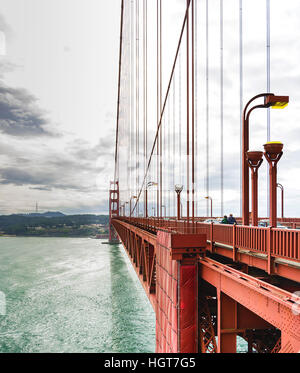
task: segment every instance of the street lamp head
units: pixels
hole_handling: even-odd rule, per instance
[[[203,197],[206,199],[211,199],[211,197],[207,196]]]
[[[147,187],[153,186],[157,186],[159,184],[156,182],[150,181],[147,183]]]
[[[266,107],[271,107],[275,109],[282,109],[286,107],[288,105],[289,101],[289,96],[278,96],[271,94],[265,96],[265,101],[264,103]]]
[[[289,101],[289,96],[277,96],[272,93],[260,93],[249,100],[244,108],[243,113],[242,122],[242,219],[243,225],[249,225],[249,162],[247,158],[247,152],[249,148],[249,118],[252,111],[259,108],[267,108],[271,107],[276,108],[282,108],[286,107]],[[275,153],[272,153],[272,144],[265,144],[265,150],[264,154],[269,164],[271,163],[278,162],[282,155],[282,151],[283,145],[281,144],[282,147],[278,146]],[[264,103],[259,105],[255,105],[249,109],[250,104],[258,98],[264,98]],[[276,158],[274,160],[272,155],[276,153],[277,154]]]
[[[177,184],[175,186],[175,192],[177,193],[181,193],[183,189],[183,185]]]
[[[247,157],[248,163],[250,167],[255,167],[259,168],[260,164],[261,165],[263,158],[263,152],[261,151],[248,151],[247,153]]]
[[[265,144],[264,145],[265,152],[272,161],[275,160],[277,160],[278,156],[282,153],[283,145],[282,143],[277,141],[272,141],[274,142],[269,142]]]
[[[283,188],[282,184],[278,183],[277,182],[277,187],[281,189],[282,191],[283,189]]]

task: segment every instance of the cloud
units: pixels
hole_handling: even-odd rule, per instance
[[[0,105],[5,105],[3,113],[8,113],[8,119],[0,118],[0,130],[7,136],[1,136],[0,173],[1,190],[10,205],[18,207],[14,197],[36,201],[40,195],[44,205],[49,204],[49,208],[71,210],[88,210],[101,205],[107,211],[107,187],[114,170],[115,113],[115,101],[111,107],[102,101],[102,108],[106,113],[101,122],[97,120],[97,125],[101,126],[101,138],[98,142],[93,138],[90,143],[81,139],[68,139],[66,133],[55,144],[55,137],[51,136],[50,125],[45,113],[39,108],[37,100],[27,91],[5,87],[4,92],[0,92]],[[280,162],[278,176],[280,181],[291,188],[298,183],[299,130],[297,126],[300,109],[298,105],[299,67],[297,63],[299,59],[300,44],[295,31],[299,29],[299,8],[296,0],[288,7],[276,7],[277,0],[272,8],[271,73],[271,89],[274,93],[291,94],[291,104],[280,118],[280,113],[272,114],[272,139],[280,139],[287,145],[284,156]],[[232,0],[224,9],[224,199],[228,211],[238,212],[239,208],[240,172],[240,141],[238,25],[238,4]],[[266,82],[264,17],[265,7],[257,0],[244,6],[246,17],[244,21],[244,101],[265,89]],[[214,199],[214,211],[220,212],[220,155],[219,114],[220,110],[219,91],[220,74],[219,67],[219,11],[213,12],[213,3],[210,12],[210,55],[209,64],[210,104],[209,108],[210,160],[210,193]],[[198,160],[196,176],[199,204],[205,213],[206,202],[203,197],[205,190],[206,166],[205,142],[206,138],[205,123],[206,106],[205,93],[205,3],[198,7],[198,128]],[[135,128],[135,109],[128,126],[128,111],[122,110],[119,144],[121,200],[126,200],[135,192],[136,167],[140,165],[140,183],[143,175],[143,162],[137,164],[135,156],[135,138],[127,128]],[[177,4],[167,10],[173,12],[172,23],[168,21],[168,34],[163,35],[165,50],[163,60],[164,79],[169,79],[170,65],[174,57],[174,45],[177,41],[186,4],[185,0],[177,0]],[[151,66],[151,36],[149,40],[148,154],[151,149],[156,128],[155,65]],[[261,149],[266,137],[266,112],[257,112],[251,116],[250,147],[256,146]],[[90,110],[78,107],[79,113],[85,111],[74,122],[74,128],[84,126],[87,133],[92,129]],[[185,60],[182,54],[182,111],[183,129],[185,118]],[[265,161],[260,171],[259,184],[265,200],[267,174]],[[168,168],[167,156],[165,152],[163,183],[173,183],[172,167]],[[10,72],[16,67],[8,61],[0,60],[0,76]],[[76,52],[76,45],[69,50],[70,40],[62,40],[61,53]],[[149,171],[149,179],[156,181],[156,160],[155,155]],[[286,208],[296,208],[299,198],[298,191],[289,192],[287,187],[287,199],[289,193],[297,199]],[[86,85],[77,87],[87,93],[88,103],[95,92],[86,90]],[[185,165],[182,177],[176,169],[175,177],[186,182]],[[182,158],[185,151],[185,132],[182,128]],[[9,27],[0,16],[0,31],[2,23],[6,35]],[[111,82],[117,74],[105,70]],[[63,105],[62,111],[74,110],[74,106]],[[142,124],[142,100],[140,98],[140,115]],[[45,144],[41,144],[41,135],[46,139]],[[265,209],[266,203],[264,199],[260,205]],[[57,108],[56,118],[62,118]],[[127,192],[129,183],[133,193]],[[128,103],[129,97],[124,97],[124,103]],[[143,160],[141,152],[138,157]],[[142,86],[140,92],[142,98]]]
[[[29,190],[42,191],[70,191],[78,193],[98,193],[100,189],[106,190],[106,186],[107,180],[111,172],[110,162],[106,160],[95,151],[97,148],[79,139],[73,141],[71,146],[66,145],[63,151],[55,148],[56,142],[54,138],[53,141],[38,147],[32,147],[32,143],[22,141],[23,147],[20,147],[20,140],[16,139],[10,146],[5,146],[5,140],[0,146],[2,150],[1,159],[1,165],[6,164],[6,167],[0,167],[0,184],[18,187],[28,187]],[[100,141],[103,146],[105,142]]]
[[[67,177],[62,178],[63,171],[61,170],[67,171],[63,165],[60,170],[54,171],[53,170],[49,171],[47,170],[45,171],[34,168],[34,167],[28,170],[24,170],[19,167],[14,168],[10,167],[0,169],[0,173],[1,177],[0,184],[4,185],[8,184],[18,186],[25,186],[34,185],[39,186],[30,189],[43,190],[50,190],[54,188],[66,190],[69,189],[78,190],[82,190],[83,187],[74,183],[70,182]]]
[[[11,28],[6,21],[3,15],[1,13],[0,16],[0,30],[5,33],[6,36],[11,37],[12,33],[12,29]]]
[[[38,107],[36,98],[26,90],[21,88],[11,88],[0,82],[0,131],[9,135],[26,137],[31,136],[58,136],[52,132],[48,128],[50,124],[46,118],[44,112]]]
[[[25,186],[31,186],[32,189],[47,191],[54,189],[67,190],[71,190],[83,192],[89,192],[95,190],[95,183],[91,182],[96,179],[96,174],[101,171],[96,168],[88,167],[81,167],[80,163],[75,161],[63,161],[62,158],[60,162],[52,162],[48,163],[44,160],[43,164],[35,165],[33,164],[29,167],[25,169],[22,167],[10,167],[0,168],[0,184],[4,185]]]
[[[30,187],[29,189],[33,190],[48,191],[52,191],[52,188],[46,187]]]
[[[114,153],[115,147],[114,149],[115,143],[115,137],[114,133],[109,132],[106,136],[100,139],[98,143],[94,146],[90,146],[90,144],[86,142],[79,139],[74,140],[73,142],[69,144],[70,148],[70,153],[74,155],[76,158],[87,161],[94,161],[100,157],[105,158],[109,158],[113,159]]]
[[[4,74],[9,73],[14,71],[18,66],[12,63],[6,59],[2,59],[1,57],[0,62],[0,78],[3,79]]]

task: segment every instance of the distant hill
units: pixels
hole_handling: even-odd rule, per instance
[[[44,217],[48,218],[59,217],[67,216],[66,215],[60,212],[53,212],[47,211],[49,212],[42,213],[38,213],[20,214],[16,214],[20,216],[31,217]]]
[[[37,213],[26,214],[0,215],[0,232],[11,235],[32,235],[32,232],[42,233],[45,230],[50,232],[54,230],[60,230],[71,229],[74,234],[79,231],[81,226],[86,226],[100,225],[107,227],[109,223],[109,215],[95,215],[91,214],[73,215],[65,215],[59,212],[45,212],[47,213],[35,214]]]

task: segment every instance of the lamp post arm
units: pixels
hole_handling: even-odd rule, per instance
[[[243,155],[244,162],[246,162],[246,153],[249,149],[249,118],[252,111],[259,108],[265,108],[265,105],[257,105],[253,107],[252,107],[244,118],[243,125],[243,152],[242,157]],[[256,96],[259,97],[260,95]],[[251,103],[251,100],[250,101]]]
[[[272,94],[264,93],[255,96],[248,102],[244,110],[243,115],[242,138],[242,211],[243,225],[249,225],[249,176],[248,163],[246,154],[249,149],[249,118],[252,111],[258,108],[265,108],[266,106],[261,104],[254,106],[247,112],[249,105],[256,99],[261,97],[265,97],[267,95],[274,95]]]
[[[283,188],[282,184],[278,183],[277,182],[277,187],[279,187],[282,191],[283,189]]]
[[[281,214],[282,216],[280,217],[284,218],[284,188],[282,184],[278,183],[277,182],[277,186],[280,190],[281,188]]]
[[[247,110],[251,103],[258,98],[263,97],[270,95],[274,96],[274,94],[272,93],[261,93],[263,94],[259,94],[250,99],[246,105],[243,111],[243,119],[245,119]],[[263,107],[265,107],[264,105]]]
[[[259,108],[266,108],[266,106],[261,104],[259,105],[253,106],[248,112],[245,119],[246,122],[249,123],[249,118],[252,111]]]

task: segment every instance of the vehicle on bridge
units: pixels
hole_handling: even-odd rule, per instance
[[[204,223],[208,223],[221,224],[221,219],[219,218],[215,218],[217,219],[210,218],[212,219],[208,219],[204,220]]]
[[[270,225],[270,221],[267,219],[263,220],[262,220],[258,222],[258,226],[261,227],[269,227]],[[277,223],[277,228],[284,229],[289,229],[288,227],[283,225],[279,223]]]

